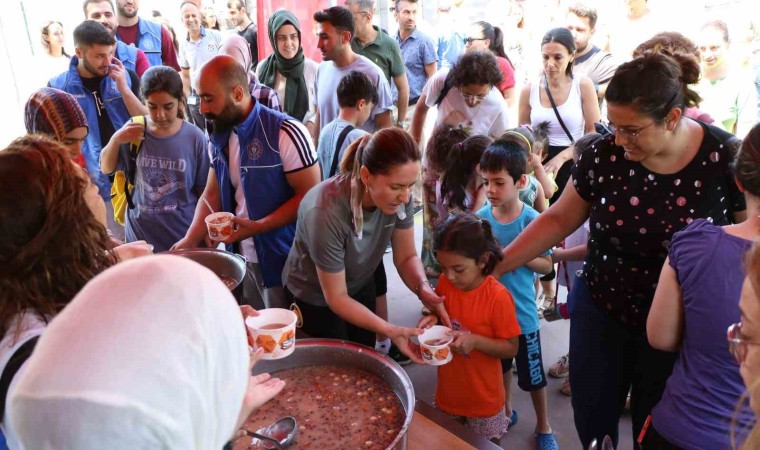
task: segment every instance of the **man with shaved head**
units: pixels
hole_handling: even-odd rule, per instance
[[[223,241],[229,250],[242,254],[248,261],[248,270],[243,285],[243,302],[259,309],[265,307],[287,307],[281,276],[294,236],[298,206],[308,190],[320,182],[321,174],[314,145],[305,126],[299,121],[282,113],[263,107],[250,93],[247,71],[230,55],[216,55],[200,68],[195,87],[200,100],[200,111],[213,126],[209,153],[212,163],[203,197],[216,212],[223,211],[235,214],[232,234]],[[199,202],[193,222],[186,235],[174,248],[196,248],[206,237],[205,219],[211,212],[204,202]]]

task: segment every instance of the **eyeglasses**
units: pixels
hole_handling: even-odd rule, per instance
[[[484,38],[478,38],[468,37],[463,39],[463,43],[466,45],[473,45],[471,44],[475,41],[484,41],[488,39]]]
[[[636,142],[638,136],[642,134],[647,128],[653,125],[656,122],[654,121],[649,124],[643,127],[634,130],[630,130],[623,127],[619,127],[612,123],[608,123],[608,128],[612,134],[619,134],[627,140],[631,142]]]
[[[470,101],[481,102],[487,97],[488,93],[481,95],[465,94],[467,93],[462,92],[460,88],[457,88],[457,89],[464,99],[466,101]]]
[[[729,351],[735,359],[738,364],[742,364],[746,359],[748,352],[748,346],[751,345],[759,345],[758,344],[751,342],[742,335],[742,321],[729,326],[727,333],[727,338],[729,345]]]

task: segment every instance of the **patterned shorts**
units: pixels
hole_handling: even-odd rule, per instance
[[[488,440],[495,439],[500,439],[507,431],[510,419],[506,415],[504,406],[496,415],[483,418],[476,418],[454,415],[443,412],[456,421],[463,424],[478,435]],[[437,406],[434,401],[434,405],[437,409]]]

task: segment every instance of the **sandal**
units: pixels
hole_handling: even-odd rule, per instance
[[[556,308],[556,296],[554,297],[544,297],[542,305],[538,307],[538,315],[539,319],[543,319],[545,313],[549,313],[550,311],[554,311]]]
[[[517,411],[513,409],[512,413],[509,419],[508,429],[512,429],[511,428],[518,423],[518,419],[519,417]]]
[[[553,432],[544,434],[536,433],[534,435],[535,437],[537,450],[559,450],[559,447],[556,441],[555,436]]]

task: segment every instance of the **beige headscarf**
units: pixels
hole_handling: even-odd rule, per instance
[[[52,322],[40,340],[22,379],[10,395],[10,413],[24,449],[93,450],[173,449],[220,450],[233,435],[250,375],[248,371],[249,355],[241,312],[227,288],[212,272],[192,261],[176,256],[159,255],[140,258],[114,266],[92,280]]]
[[[228,34],[223,40],[218,53],[229,55],[235,59],[248,71],[252,64],[252,60],[250,46],[244,38],[234,32],[233,34]]]

